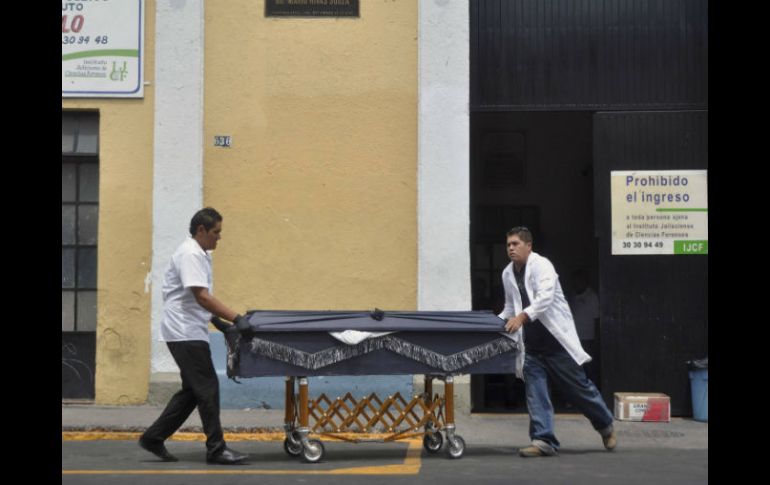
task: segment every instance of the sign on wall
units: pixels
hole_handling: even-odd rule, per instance
[[[664,171],[611,171],[612,251],[612,255],[681,254],[708,254],[708,215],[707,170],[668,170]]]
[[[62,97],[143,97],[144,0],[63,1],[62,6]]]
[[[265,15],[268,17],[359,17],[359,0],[265,0]]]

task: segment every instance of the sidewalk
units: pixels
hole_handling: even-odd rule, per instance
[[[672,418],[670,423],[615,421],[619,447],[632,448],[708,449],[708,424],[685,418]],[[83,404],[62,404],[62,431],[143,431],[159,416],[163,406],[102,406]],[[456,414],[456,433],[462,436],[468,445],[518,447],[527,445],[529,420],[527,414]],[[221,420],[224,430],[232,433],[247,432],[283,431],[284,413],[282,409],[222,409]],[[563,448],[576,448],[601,446],[601,440],[586,418],[578,414],[556,414],[555,432]],[[201,422],[196,410],[179,431],[202,432]]]

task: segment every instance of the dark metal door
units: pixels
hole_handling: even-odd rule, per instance
[[[98,113],[90,111],[62,111],[62,399],[93,399],[95,395],[95,362],[97,299],[97,254],[99,197],[98,130]]]
[[[691,415],[690,387],[686,360],[705,357],[708,353],[708,255],[611,255],[611,226],[610,171],[618,170],[708,170],[708,111],[674,111],[640,112],[599,112],[594,115],[594,154],[596,231],[599,241],[600,306],[602,368],[602,390],[606,401],[611,404],[614,392],[663,392],[671,397],[672,415]]]

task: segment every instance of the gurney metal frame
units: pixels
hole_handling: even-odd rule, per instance
[[[454,376],[425,375],[425,393],[414,396],[408,403],[398,392],[383,401],[374,392],[358,401],[349,393],[332,401],[324,393],[312,401],[308,396],[308,377],[286,377],[284,427],[285,431],[284,450],[291,456],[301,456],[306,462],[316,462],[322,459],[325,452],[323,444],[319,439],[309,439],[310,433],[354,443],[375,442],[383,443],[423,436],[423,447],[430,453],[440,452],[444,442],[441,433],[445,433],[449,458],[461,458],[465,449],[465,440],[455,433],[454,412]],[[445,396],[432,395],[432,386],[434,378],[445,381]],[[378,424],[387,435],[380,438],[350,438],[347,434],[354,433],[365,435],[378,431]],[[295,382],[299,392],[295,394]]]
[[[461,458],[466,448],[465,440],[456,433],[454,410],[454,375],[480,373],[513,373],[514,357],[521,347],[505,336],[496,335],[503,331],[504,322],[490,312],[290,312],[260,311],[248,312],[253,331],[251,338],[245,338],[224,325],[228,354],[227,375],[232,378],[284,375],[285,381],[284,451],[311,463],[320,461],[325,453],[323,442],[310,435],[324,436],[349,442],[389,442],[420,437],[427,452],[437,454],[447,442],[446,451],[450,458]],[[323,394],[310,400],[308,375],[363,375],[425,374],[425,392],[408,400],[398,393],[382,399],[373,393],[358,400],[348,393],[333,400]],[[392,332],[354,345],[347,345],[333,339],[328,333],[356,329],[368,332]],[[433,393],[433,382],[437,379],[445,383],[443,396]],[[350,437],[352,433],[363,437]]]

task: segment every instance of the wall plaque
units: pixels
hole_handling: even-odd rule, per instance
[[[359,17],[359,0],[265,0],[265,17]]]

